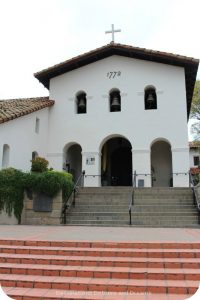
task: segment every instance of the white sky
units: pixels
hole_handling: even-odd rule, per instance
[[[33,77],[33,73],[78,55],[109,43],[112,36],[104,33],[110,29],[113,22],[116,29],[120,28],[122,32],[116,34],[115,41],[124,44],[180,54],[200,58],[200,0],[194,0],[0,0],[0,99],[41,96],[48,95],[48,91]],[[200,78],[200,72],[197,77]]]

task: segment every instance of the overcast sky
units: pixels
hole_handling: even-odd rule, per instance
[[[200,0],[194,0],[81,0],[0,0],[0,99],[48,95],[48,91],[33,77],[33,73],[100,46],[107,44],[111,41],[111,36],[104,32],[109,29],[114,22],[116,29],[120,28],[122,32],[116,34],[115,41],[120,43],[180,54],[200,58]]]
[[[78,55],[109,43],[112,37],[104,32],[110,29],[113,22],[122,32],[115,35],[115,42],[141,47],[180,54],[200,58],[200,0],[195,0],[0,0],[0,99],[41,96],[48,95],[48,91],[33,77],[33,73]]]

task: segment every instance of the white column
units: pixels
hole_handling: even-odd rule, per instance
[[[173,180],[173,186],[176,187],[188,187],[189,185],[189,177],[188,173],[190,168],[189,161],[189,148],[172,148],[172,160]]]
[[[136,178],[136,185],[138,188],[138,184],[142,183],[143,180],[144,184],[144,187],[151,187],[151,169],[150,154],[150,150],[144,149],[133,149],[132,152],[133,175],[135,171],[137,175]]]
[[[91,187],[97,187],[101,186],[101,154],[98,152],[82,152],[82,170],[85,170],[84,186]]]

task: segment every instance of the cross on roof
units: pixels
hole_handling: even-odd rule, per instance
[[[121,31],[120,29],[114,30],[114,24],[111,25],[111,30],[109,31],[105,31],[105,33],[112,33],[112,41],[110,42],[114,42],[114,33],[118,32],[122,32]]]

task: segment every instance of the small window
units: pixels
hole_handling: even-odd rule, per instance
[[[121,111],[121,98],[120,91],[116,89],[115,89],[111,91],[109,95],[109,102],[110,112],[116,112]]]
[[[10,150],[10,149],[9,145],[5,144],[3,146],[3,151],[2,164],[2,168],[8,168],[9,166]]]
[[[194,162],[194,166],[199,166],[200,164],[200,160],[199,156],[194,156],[193,158]]]
[[[40,125],[40,119],[38,118],[36,118],[35,127],[35,132],[38,133],[39,133]]]
[[[38,158],[38,153],[35,151],[33,151],[32,154],[32,160],[34,160],[37,156]]]
[[[145,105],[145,110],[156,109],[157,109],[157,100],[156,89],[154,87],[150,86],[145,89],[145,95],[144,99]]]
[[[86,93],[84,92],[79,92],[76,97],[76,110],[77,114],[83,114],[87,113],[87,102]]]

